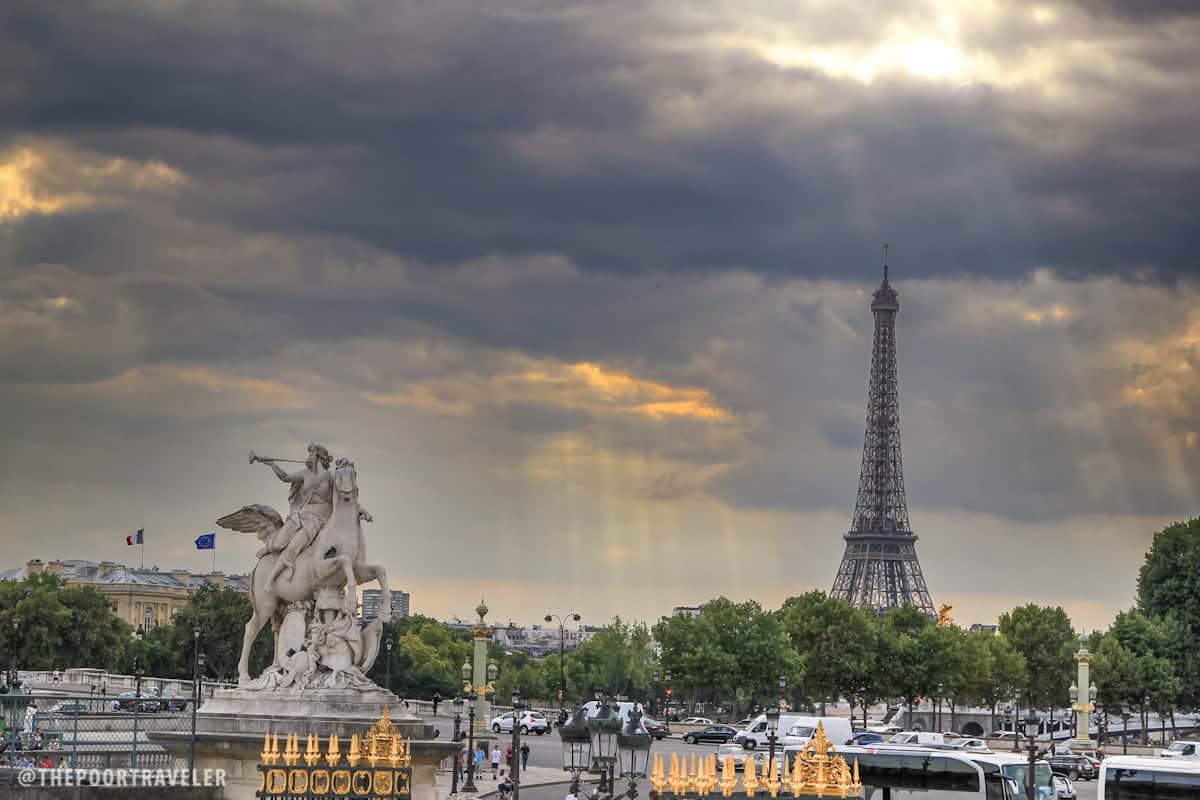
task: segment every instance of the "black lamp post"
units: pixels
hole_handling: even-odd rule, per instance
[[[1020,735],[1018,732],[1020,716],[1020,703],[1021,695],[1020,690],[1016,690],[1013,708],[1013,721],[1012,725],[1013,737],[1013,752],[1019,752],[1019,741]]]
[[[670,705],[672,694],[672,690],[671,686],[672,676],[671,670],[667,669],[664,674],[664,678],[666,685],[666,690],[668,698],[666,705]]]
[[[468,706],[469,721],[468,728],[468,752],[466,776],[462,788],[463,792],[477,792],[474,780],[476,763],[473,737],[475,725],[475,689],[471,680],[472,670],[470,662],[464,662],[461,673],[464,681],[464,690]]]
[[[1123,724],[1122,731],[1122,747],[1123,755],[1127,754],[1128,735],[1128,723],[1132,715],[1128,704],[1122,704],[1120,717],[1121,716]]]
[[[390,672],[392,659],[391,654],[394,644],[394,638],[389,638],[386,643],[385,676],[385,685],[388,691],[391,691],[390,678]]]
[[[565,650],[565,619],[555,614],[547,614],[544,618],[545,622],[550,623],[557,618],[560,637],[560,657],[559,661],[560,671],[559,691],[558,696],[560,709],[565,709],[565,696],[566,686],[564,666]],[[576,622],[581,621],[581,614],[572,611],[565,615],[566,618]]]
[[[510,775],[513,786],[512,800],[519,800],[520,779],[519,774],[520,752],[520,733],[521,721],[525,707],[521,700],[521,694],[514,690],[511,697],[512,713],[512,733]]]
[[[652,700],[651,704],[652,716],[658,719],[658,686],[659,674],[657,670],[652,671]]]
[[[18,638],[21,621],[19,615],[13,614],[11,620],[12,632],[11,645],[10,664],[7,682],[10,689],[15,688],[18,682],[17,663]]]
[[[635,707],[629,714],[627,723],[617,736],[618,760],[621,766],[621,776],[627,779],[627,789],[625,796],[631,800],[637,797],[637,780],[647,776],[652,740],[641,721],[642,713]]]
[[[1036,764],[1038,753],[1036,741],[1036,736],[1040,720],[1036,711],[1031,705],[1023,721],[1026,736],[1029,740],[1028,745],[1028,755],[1027,798],[1037,798],[1036,787]]]
[[[766,708],[765,714],[767,718],[768,730],[769,753],[767,764],[769,768],[774,761],[777,738],[777,734],[780,710],[777,704]]]
[[[579,790],[579,780],[582,773],[592,768],[593,763],[592,754],[591,736],[585,712],[582,706],[576,706],[573,717],[559,729],[562,749],[563,769],[572,775],[571,794],[577,794]]]
[[[460,769],[459,762],[462,757],[461,728],[461,724],[462,718],[461,714],[464,703],[462,696],[456,696],[452,702],[454,710],[454,717],[453,740],[459,749],[456,753],[454,763],[452,769],[452,784],[450,794],[455,796],[458,792],[459,776]],[[473,753],[468,754],[473,758]]]
[[[617,737],[622,727],[619,717],[601,694],[597,691],[598,713],[587,723],[591,740],[591,752],[594,769],[600,770],[601,777],[598,792],[612,796],[612,782],[610,774],[617,760],[616,755]]]
[[[942,728],[942,701],[945,689],[945,685],[939,682],[937,685],[937,707],[934,722],[935,732],[941,732]]]
[[[199,640],[201,629],[197,624],[193,629],[193,691],[191,715],[191,724],[189,758],[189,774],[193,774],[195,769],[195,753],[196,713],[200,698],[199,679],[199,672],[201,655],[199,651]]]

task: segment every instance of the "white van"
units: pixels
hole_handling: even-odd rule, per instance
[[[842,745],[853,737],[850,719],[837,717],[822,717],[788,714],[780,714],[777,730],[777,745],[782,747],[788,744],[806,744],[814,733],[818,722],[823,724],[827,738],[835,745]],[[769,746],[767,715],[761,714],[749,722],[744,730],[732,740],[748,751]]]
[[[1195,759],[1200,758],[1198,751],[1199,742],[1192,740],[1176,740],[1170,744],[1167,748],[1160,751],[1159,756],[1165,758],[1178,758]]]
[[[887,741],[891,744],[926,745],[945,745],[945,740],[944,735],[940,733],[920,731],[902,731],[891,736]]]

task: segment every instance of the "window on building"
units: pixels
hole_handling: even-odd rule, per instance
[[[143,616],[143,624],[144,630],[149,631],[153,625],[153,614],[150,608],[145,608]]]

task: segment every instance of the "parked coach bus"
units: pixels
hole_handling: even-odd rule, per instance
[[[915,747],[879,745],[862,747],[849,746],[836,748],[849,762],[858,761],[863,800],[1012,800],[1028,800],[1024,783],[1029,766],[1011,755],[958,751],[952,748],[939,749]],[[1044,762],[1039,762],[1035,769],[1038,793],[1036,800],[1046,800],[1053,797],[1051,770]],[[785,748],[785,764],[790,767],[801,748]]]
[[[1101,765],[1101,779],[1098,791],[1098,800],[1193,800],[1200,797],[1200,760],[1153,757],[1113,756],[1105,759]]]

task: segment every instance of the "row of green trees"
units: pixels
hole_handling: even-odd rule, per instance
[[[541,660],[491,644],[488,657],[500,668],[495,690],[501,699],[517,689],[526,697],[553,705],[562,679],[568,700],[586,699],[597,689],[644,703],[715,704],[735,714],[785,698],[794,706],[820,707],[827,700],[845,697],[859,710],[885,699],[913,705],[922,697],[941,697],[953,708],[968,705],[998,709],[1019,693],[1024,702],[1041,708],[1066,706],[1075,673],[1076,632],[1063,608],[1025,605],[1000,615],[1000,636],[937,625],[911,607],[892,610],[882,617],[816,591],[787,599],[777,610],[718,598],[703,605],[697,615],[665,618],[653,626],[616,619],[560,662],[557,653]],[[21,618],[20,628],[6,632],[23,668],[50,670],[82,665],[131,672],[136,659],[149,675],[184,678],[191,675],[193,626],[199,626],[210,678],[233,679],[250,604],[246,594],[204,585],[170,623],[153,628],[140,642],[110,610],[108,600],[89,586],[68,586],[56,576],[39,573],[19,582],[0,582],[0,615]],[[1093,676],[1104,709],[1163,714],[1200,708],[1200,520],[1192,519],[1156,534],[1138,579],[1138,607],[1118,614],[1108,630],[1092,632]],[[387,624],[384,637],[395,645],[381,653],[370,676],[404,697],[452,697],[461,690],[461,665],[471,657],[470,633],[418,615]],[[270,629],[261,634],[252,654],[252,670],[261,670],[271,659]]]

